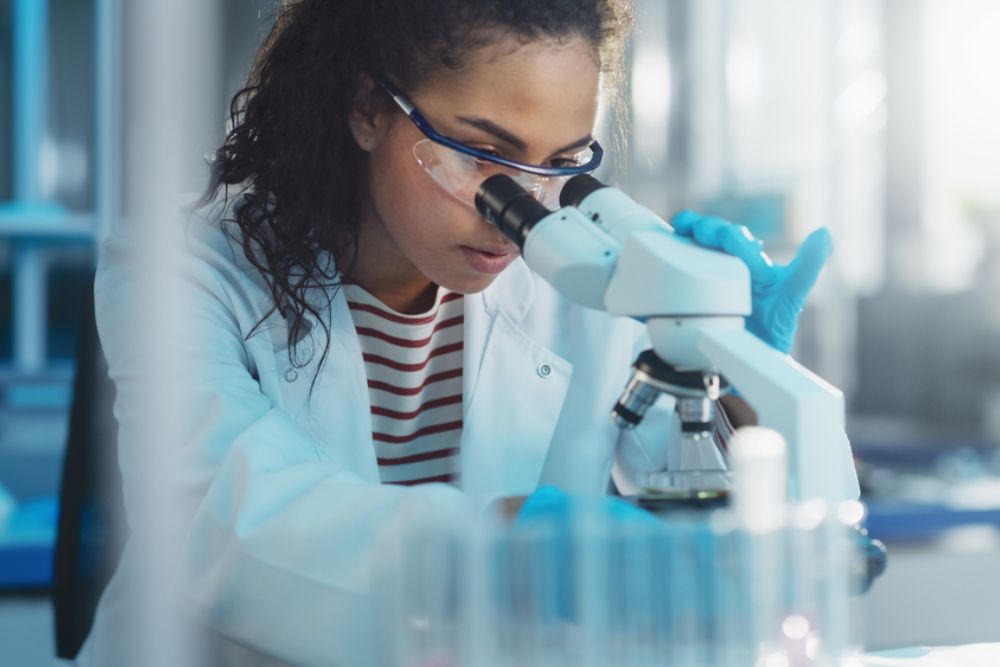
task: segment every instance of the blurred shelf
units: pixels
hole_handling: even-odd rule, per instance
[[[851,447],[856,457],[868,464],[895,469],[930,469],[941,461],[942,457],[952,456],[959,452],[972,453],[986,460],[998,451],[997,444],[982,439],[966,438],[952,438],[948,439],[928,437],[921,439],[912,438],[875,442],[857,438],[851,438]]]
[[[75,242],[92,242],[95,237],[95,218],[92,214],[74,213],[56,208],[32,209],[2,205],[0,209],[0,238],[23,240]]]
[[[911,543],[931,540],[944,536],[948,531],[972,527],[994,528],[1000,533],[1000,507],[992,509],[969,509],[949,507],[941,504],[921,503],[887,499],[864,499],[868,509],[866,526],[871,536],[888,543]]]
[[[16,510],[14,514],[0,530],[0,590],[17,590],[45,588],[51,584],[54,547],[58,517],[58,503],[56,497],[46,497],[22,503]]]

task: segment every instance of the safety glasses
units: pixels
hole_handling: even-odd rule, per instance
[[[584,149],[570,156],[557,158],[561,165],[536,165],[519,162],[490,152],[477,149],[437,132],[408,99],[390,84],[383,80],[379,84],[427,138],[416,143],[413,148],[414,158],[440,186],[460,201],[474,207],[474,198],[479,185],[487,178],[499,173],[510,176],[549,208],[557,208],[560,191],[567,180],[578,174],[591,172],[600,166],[605,151],[596,140]]]

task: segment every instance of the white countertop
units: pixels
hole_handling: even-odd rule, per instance
[[[864,667],[1000,667],[1000,643],[982,643],[957,646],[926,647],[922,646],[881,651],[864,655]]]

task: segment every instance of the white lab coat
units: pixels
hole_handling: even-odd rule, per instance
[[[177,507],[187,528],[177,549],[183,565],[177,604],[193,617],[210,664],[359,665],[373,659],[378,641],[369,616],[370,569],[377,543],[416,507],[484,506],[498,497],[531,493],[543,481],[579,493],[604,494],[618,441],[622,459],[637,467],[663,466],[672,404],[648,421],[656,436],[647,448],[642,432],[621,436],[608,415],[626,381],[640,328],[635,322],[575,306],[556,293],[518,259],[486,291],[465,298],[461,488],[435,483],[411,488],[380,484],[371,434],[369,398],[359,344],[343,292],[339,291],[326,313],[332,334],[329,353],[310,397],[310,381],[317,362],[295,372],[288,361],[286,321],[275,311],[254,331],[272,298],[260,276],[218,226],[216,212],[192,217],[184,249],[174,259],[172,276],[189,318],[178,329],[176,349],[155,352],[176,355],[177,377],[154,380],[178,387],[184,413],[171,437],[177,444]],[[114,409],[120,426],[119,453],[127,508],[141,497],[140,463],[145,439],[138,426],[138,388],[150,379],[137,375],[137,359],[150,352],[134,332],[135,314],[125,304],[133,302],[143,266],[134,241],[115,237],[106,243],[95,286],[99,333],[119,395]],[[92,631],[77,664],[110,667],[136,663],[129,645],[136,616],[130,572],[143,579],[131,544],[101,601]],[[132,524],[133,533],[151,528]]]

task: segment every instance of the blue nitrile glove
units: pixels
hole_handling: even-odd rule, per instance
[[[807,297],[832,251],[832,241],[829,231],[824,227],[813,232],[803,242],[789,265],[774,265],[762,248],[761,242],[753,237],[745,226],[735,224],[717,217],[705,216],[686,210],[675,215],[671,223],[677,233],[692,238],[700,245],[724,251],[741,259],[749,269],[751,277],[752,299],[752,315],[745,320],[747,329],[774,348],[786,354],[790,352],[794,339],[799,315]]]
[[[887,549],[881,541],[871,537],[866,528],[856,524],[853,528],[858,552],[863,560],[860,574],[857,578],[855,585],[856,592],[865,593],[869,591],[875,579],[883,574],[887,565]]]
[[[571,496],[554,486],[544,486],[539,488],[525,500],[519,511],[515,520],[517,525],[527,525],[532,522],[545,521],[550,522],[554,525],[568,526],[570,519],[578,504]],[[648,512],[620,498],[612,496],[602,498],[602,508],[613,521],[625,521],[634,520],[655,522],[656,518]]]
[[[515,519],[515,529],[536,530],[545,535],[544,548],[537,551],[535,557],[551,563],[553,567],[542,568],[552,573],[554,580],[541,583],[552,588],[543,597],[546,615],[552,618],[573,619],[577,616],[578,602],[575,598],[576,567],[574,556],[572,528],[575,514],[583,503],[553,486],[545,486],[538,489],[525,500]],[[617,497],[609,496],[601,499],[601,510],[605,518],[610,520],[612,524],[647,523],[659,525],[659,521],[651,514]]]

